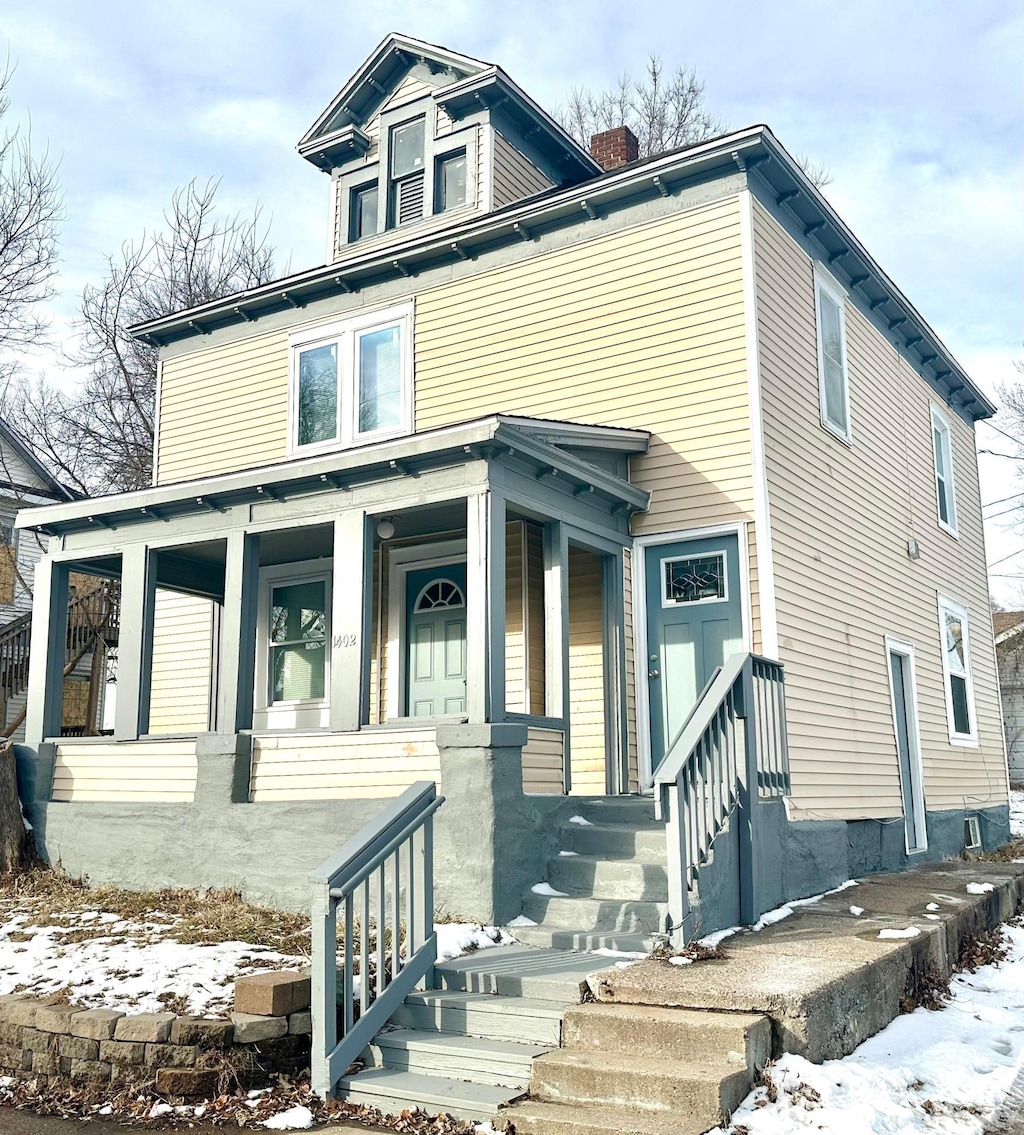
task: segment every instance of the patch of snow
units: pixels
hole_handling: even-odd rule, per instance
[[[581,816],[578,815],[570,817],[569,822],[575,824],[583,826],[592,826],[592,822]]]
[[[450,923],[434,925],[434,930],[437,937],[437,958],[440,963],[463,955],[468,952],[489,947],[514,944],[514,938],[503,930],[493,926],[484,926],[479,923]]]
[[[519,915],[507,924],[509,928],[518,927],[537,926],[537,922],[524,915]]]
[[[680,966],[688,964],[692,964],[692,958],[680,955],[675,955],[669,958],[670,964]]]
[[[971,882],[966,885],[966,889],[969,894],[980,895],[992,892],[994,889],[994,885],[990,883],[985,883]]]
[[[547,881],[534,884],[530,891],[538,895],[548,897],[568,897],[567,892],[561,892],[553,888]]]
[[[858,1047],[849,1057],[816,1065],[789,1053],[774,1063],[772,1073],[779,1096],[773,1104],[764,1087],[754,1090],[733,1114],[731,1127],[715,1129],[714,1135],[744,1131],[751,1135],[860,1135],[978,1135],[990,1122],[994,1109],[1001,1104],[1024,1058],[1024,1031],[1019,1028],[1024,1005],[1024,928],[1005,928],[1012,952],[1005,962],[953,977],[950,1003],[937,1013],[922,1008],[896,1018],[887,1028]]]
[[[852,915],[858,917],[864,913],[864,908],[857,906],[850,906],[849,910]]]
[[[751,929],[757,931],[778,922],[794,913],[795,909],[816,904],[826,896],[839,893],[851,887],[858,886],[857,881],[852,879],[846,881],[838,886],[820,894],[800,899],[792,900],[773,910],[765,912],[758,921]]]
[[[109,1115],[113,1113],[113,1106],[108,1104],[98,1109],[97,1114],[102,1116]]]
[[[174,1108],[170,1105],[163,1102],[158,1102],[153,1105],[148,1114],[148,1118],[159,1118],[174,1113]]]
[[[272,1130],[309,1130],[313,1124],[313,1115],[309,1108],[299,1105],[278,1114],[263,1122],[262,1127]]]
[[[937,921],[941,920],[940,915],[935,914],[931,913],[927,913],[923,916],[927,919]]]
[[[1024,790],[1016,789],[1011,789],[1009,795],[1009,819],[1011,836],[1018,837],[1024,836]]]
[[[880,930],[878,934],[878,939],[908,939],[916,937],[921,933],[918,927],[908,927],[901,929],[893,929],[889,928]]]
[[[620,951],[608,948],[598,948],[587,952],[613,958],[619,958],[639,960],[643,960],[647,958],[648,954],[644,952],[634,951]]]
[[[559,850],[559,857],[577,857],[578,853],[574,851],[568,850]]]
[[[709,949],[716,949],[721,942],[727,938],[738,933],[744,928],[737,925],[720,930],[712,933],[699,939],[698,944]]]
[[[941,909],[938,903],[928,903],[925,910],[932,911],[937,911]]]

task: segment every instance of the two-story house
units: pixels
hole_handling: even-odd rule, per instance
[[[153,488],[21,512],[21,532],[50,538],[37,578],[27,745],[20,750],[25,802],[43,848],[70,870],[134,885],[237,885],[253,897],[304,906],[307,870],[415,780],[436,780],[447,801],[437,815],[435,883],[447,909],[504,922],[526,910],[539,940],[590,941],[571,882],[537,892],[563,823],[584,819],[582,801],[678,788],[690,813],[713,794],[718,818],[684,816],[687,838],[669,842],[668,889],[612,930],[645,932],[715,927],[857,875],[999,844],[1007,837],[1007,782],[986,574],[973,423],[994,408],[766,126],[756,126],[639,162],[627,130],[600,135],[589,154],[498,67],[395,34],[387,38],[326,108],[297,147],[324,175],[332,209],[327,264],[136,328],[161,354]],[[59,675],[70,572],[122,581],[116,720],[112,739],[59,738]],[[719,855],[743,806],[769,817],[754,845]],[[714,761],[739,717],[757,766]],[[744,702],[724,689],[752,658]],[[587,864],[606,850],[596,834]]]

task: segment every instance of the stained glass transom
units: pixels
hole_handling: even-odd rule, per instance
[[[415,607],[415,611],[420,612],[449,608],[465,606],[465,600],[461,589],[452,581],[445,579],[439,579],[425,587],[418,598]]]
[[[691,557],[665,561],[664,566],[665,602],[674,604],[689,603],[726,598],[726,574],[724,553]]]

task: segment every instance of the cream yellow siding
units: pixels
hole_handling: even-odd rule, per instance
[[[525,547],[525,524],[522,520],[506,524],[506,615],[505,638],[505,670],[506,710],[526,714],[528,684],[527,661],[527,624],[528,606],[525,595],[527,586]]]
[[[129,742],[62,741],[57,745],[52,795],[54,801],[165,802],[191,802],[194,795],[197,771],[194,739]]]
[[[158,588],[155,601],[149,734],[206,732],[210,726],[210,700],[213,654],[213,620],[214,606],[211,601]]]
[[[960,539],[938,527],[929,405],[938,401],[927,385],[851,302],[845,304],[852,440],[848,447],[823,428],[820,419],[812,263],[795,242],[755,203],[754,225],[760,365],[780,652],[785,667],[795,817],[890,817],[903,812],[884,635],[911,642],[915,646],[925,798],[927,808],[978,807],[1005,802],[1005,779],[973,430],[951,411]],[[970,611],[971,651],[980,745],[968,748],[949,744],[941,666],[937,592],[963,602]],[[918,539],[922,556],[915,562],[907,557],[907,540]]]
[[[527,553],[527,643],[529,698],[528,712],[535,715],[545,715],[545,629],[543,545],[542,531],[537,525],[527,524],[525,529]]]
[[[374,799],[398,796],[414,782],[432,779],[440,785],[440,762],[433,728],[397,730],[367,730],[350,734],[287,734],[253,737],[251,792],[252,802],[290,800],[335,799]]]
[[[601,561],[596,555],[584,549],[569,547],[569,631],[570,755],[571,793],[583,795],[603,795],[606,789],[603,635]]]
[[[499,133],[493,132],[494,158],[494,174],[493,207],[497,209],[541,192],[551,187],[553,183],[518,150]]]
[[[528,741],[522,752],[523,792],[539,795],[560,794],[564,791],[564,739],[561,731],[530,727],[528,731]]]
[[[432,93],[435,88],[410,74],[405,77],[381,106],[379,113],[387,112]]]

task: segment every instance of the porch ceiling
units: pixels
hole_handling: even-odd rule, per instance
[[[532,467],[538,480],[550,474],[576,493],[605,501],[612,512],[630,513],[647,510],[650,494],[631,485],[627,480],[571,454],[565,446],[630,454],[647,452],[649,435],[646,431],[593,426],[538,419],[498,415],[313,458],[304,458],[234,473],[68,503],[21,510],[16,521],[17,527],[55,535],[181,519],[207,512],[226,513],[231,507],[349,490],[360,484],[415,477],[427,471],[477,461],[496,462],[513,458]]]

